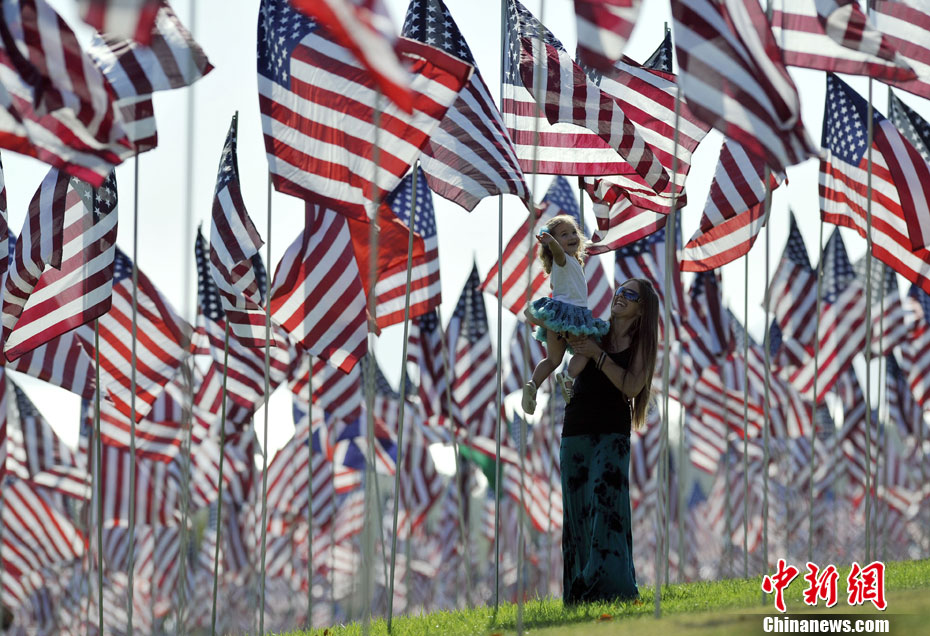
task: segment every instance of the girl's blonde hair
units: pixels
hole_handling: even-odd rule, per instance
[[[574,256],[582,266],[584,266],[586,253],[586,242],[576,221],[572,216],[566,214],[562,214],[554,217],[547,222],[543,229],[554,236],[556,227],[561,224],[565,223],[570,225],[575,228],[581,242]],[[550,274],[552,269],[553,255],[549,246],[541,243],[539,253],[539,258],[547,275]]]

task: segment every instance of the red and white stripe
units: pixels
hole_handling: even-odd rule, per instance
[[[578,52],[579,59],[582,63],[600,69],[607,69],[621,57],[627,40],[634,27],[639,12],[640,0],[575,0]]]
[[[400,512],[397,528],[398,538],[407,539],[426,521],[426,517],[438,501],[443,489],[442,478],[436,470],[429,448],[429,442],[417,422],[408,428],[402,453],[401,472],[401,489]]]
[[[143,44],[148,44],[152,36],[152,31],[159,8],[163,4],[162,0],[78,0],[79,10],[82,19],[96,30],[123,39],[131,39]]]
[[[87,399],[93,399],[95,383],[94,360],[83,347],[80,340],[74,332],[68,332],[29,352],[6,364],[6,369],[15,370],[58,386]]]
[[[770,174],[766,185],[764,164],[760,159],[750,157],[738,143],[726,140],[720,152],[720,157],[698,230],[682,249],[681,264],[682,271],[704,271],[717,268],[742,256],[750,250],[765,221],[764,201],[767,193],[777,187],[782,178]]]
[[[827,71],[870,76],[883,81],[893,80],[902,81],[913,80],[916,76],[903,57],[897,53],[889,37],[880,32],[866,17],[856,3],[841,3],[831,0],[804,0],[775,5],[771,20],[773,33],[782,51],[785,63],[789,65]]]
[[[260,65],[258,77],[259,98],[267,157],[274,184],[278,190],[359,218],[373,217],[378,203],[394,189],[442,119],[471,73],[472,67],[437,49],[408,39],[400,39],[398,45],[404,60],[413,64],[414,70],[410,83],[413,110],[408,114],[396,105],[381,99],[372,76],[349,50],[338,44],[319,29],[313,29],[304,37],[284,62],[290,68],[287,88],[266,74]],[[376,172],[371,158],[376,145],[379,168]],[[259,49],[273,45],[259,39]],[[263,13],[269,2],[263,2]],[[375,112],[379,113],[376,128]]]
[[[71,180],[64,203],[60,268],[46,267],[34,288],[24,300],[20,315],[14,323],[12,317],[24,289],[20,288],[11,298],[10,313],[4,312],[4,328],[13,323],[12,332],[7,334],[4,349],[7,359],[14,359],[55,338],[106,313],[111,305],[117,221],[117,197],[115,173],[111,173],[103,187],[93,192],[86,183]]]
[[[817,304],[817,274],[811,267],[806,247],[797,226],[794,215],[790,213],[789,236],[780,262],[773,276],[768,293],[774,316],[781,330],[785,342],[795,341],[803,345],[813,344],[815,335]]]
[[[303,356],[290,384],[291,389],[305,413],[311,390],[314,408],[329,414],[334,418],[347,422],[354,421],[362,416],[363,398],[360,368],[356,367],[346,373],[334,367],[321,358],[313,358],[312,377],[308,365],[311,356]],[[308,387],[312,380],[312,388]]]
[[[592,255],[598,254],[619,249],[643,238],[665,227],[667,214],[636,207],[626,198],[621,198],[613,205],[595,203],[593,207],[598,226],[592,234],[592,241],[587,248],[587,252]]]
[[[895,50],[913,70],[918,75],[916,80],[887,82],[896,87],[926,98],[930,98],[930,45],[927,40],[930,35],[930,7],[922,0],[906,0],[902,1],[876,0],[872,5],[870,18]]]
[[[331,210],[308,204],[308,216],[305,229],[286,251],[276,270],[270,296],[272,319],[282,327],[311,354],[321,356],[343,371],[347,373],[367,350],[367,322],[365,312],[366,302],[346,220]]]
[[[754,0],[725,0],[721,2],[706,0],[674,0],[672,4],[677,57],[680,66],[679,83],[691,110],[695,115],[742,145],[749,154],[760,157],[776,172],[818,153],[818,149],[805,132],[801,119],[800,102],[797,90],[782,62],[778,47],[761,6]]]
[[[166,463],[138,457],[135,462],[136,471],[135,482],[135,508],[136,524],[175,525],[179,519],[181,490],[171,475],[171,466]],[[130,453],[127,449],[104,444],[101,458],[100,489],[103,494],[103,513],[101,521],[96,520],[98,489],[94,487],[93,518],[93,524],[103,523],[104,527],[126,525],[129,519],[129,503],[131,492],[129,487],[130,465]],[[94,462],[95,445],[91,444],[91,462]]]

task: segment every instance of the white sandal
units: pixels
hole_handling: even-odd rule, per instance
[[[573,397],[573,378],[564,372],[556,373],[556,380],[560,388],[564,401],[568,405]]]
[[[523,386],[522,407],[525,412],[530,415],[535,412],[537,387],[533,381],[529,381]]]

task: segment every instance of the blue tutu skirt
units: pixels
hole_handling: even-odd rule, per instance
[[[528,312],[539,325],[533,336],[538,340],[545,343],[548,329],[570,336],[591,336],[599,338],[606,334],[609,328],[609,323],[605,321],[594,317],[591,311],[587,308],[544,297],[531,302]]]

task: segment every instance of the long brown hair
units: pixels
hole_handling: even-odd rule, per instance
[[[641,314],[630,330],[629,335],[634,348],[631,364],[636,360],[641,360],[646,373],[646,381],[644,386],[633,399],[633,405],[632,422],[633,428],[638,430],[644,427],[648,410],[650,405],[651,387],[657,359],[659,303],[657,294],[652,284],[649,280],[639,278],[629,279],[639,284]],[[609,338],[610,332],[604,337]],[[611,321],[611,331],[614,323]]]
[[[580,245],[574,256],[583,267],[586,254],[586,243],[579,227],[574,218],[570,215],[562,214],[554,217],[548,221],[544,227],[544,230],[553,235],[557,226],[563,223],[573,226],[578,234],[580,241]],[[539,258],[547,275],[550,274],[552,269],[553,255],[550,247],[545,244],[540,244],[539,254]],[[566,258],[570,257],[566,254]]]

